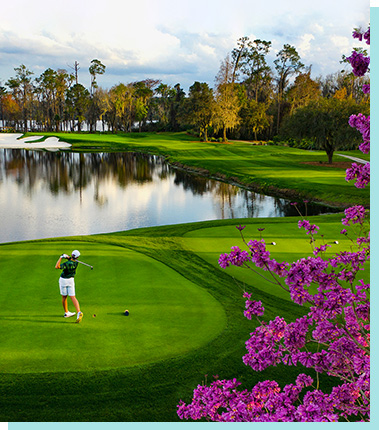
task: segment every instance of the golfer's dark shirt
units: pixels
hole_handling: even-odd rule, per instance
[[[63,273],[62,271],[61,277],[66,279],[69,278],[74,277],[76,273],[76,269],[78,265],[78,262],[69,260],[65,262],[60,264],[60,268],[63,269]]]

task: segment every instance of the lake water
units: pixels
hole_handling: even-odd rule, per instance
[[[207,220],[252,217],[271,217],[297,215],[295,208],[287,200],[257,194],[233,185],[196,175],[171,167],[160,157],[149,155],[129,153],[105,153],[81,154],[70,152],[51,152],[2,149],[0,153],[0,243],[5,242],[73,235],[83,235],[118,231],[136,228]],[[313,214],[326,212],[330,210],[317,205],[310,210]]]

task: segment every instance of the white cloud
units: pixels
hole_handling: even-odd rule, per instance
[[[272,41],[271,60],[275,58],[275,54],[287,43],[295,46],[306,64],[313,64],[313,70],[327,70],[330,74],[343,53],[348,55],[355,43],[350,36],[354,27],[367,25],[369,21],[369,0],[318,0],[318,2],[294,0],[290,4],[281,0],[266,2],[254,0],[236,0],[232,3],[228,0],[122,0],[67,0],[63,2],[40,0],[13,0],[1,6],[0,37],[0,81],[4,81],[14,74],[13,68],[23,64],[38,73],[48,68],[65,68],[76,61],[80,63],[80,77],[86,86],[85,78],[89,81],[88,68],[91,60],[96,57],[107,66],[106,73],[99,78],[99,85],[110,86],[122,80],[147,78],[147,74],[169,78],[171,85],[179,82],[186,86],[191,85],[194,80],[208,81],[212,85],[221,61],[236,45],[238,38],[246,36]],[[334,55],[336,62],[329,61]]]
[[[315,38],[312,34],[304,34],[301,38],[301,40],[299,44],[298,45],[298,51],[300,55],[300,56],[304,56],[311,48],[311,41],[316,39]]]
[[[324,28],[320,23],[314,22],[316,23],[312,23],[309,28],[309,31],[316,34],[316,35],[320,35],[324,34]]]
[[[350,39],[344,36],[337,35],[333,35],[333,37],[331,37],[331,44],[338,48],[340,51],[344,50],[348,51],[351,45],[351,43]]]

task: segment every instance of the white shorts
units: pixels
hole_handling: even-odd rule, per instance
[[[60,294],[63,296],[75,296],[75,285],[74,278],[64,278],[60,277],[59,280]]]

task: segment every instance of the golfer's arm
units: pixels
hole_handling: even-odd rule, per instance
[[[62,257],[59,257],[59,258],[55,266],[55,269],[60,269],[60,265]]]

